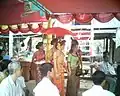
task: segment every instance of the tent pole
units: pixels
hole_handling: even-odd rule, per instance
[[[50,50],[51,46],[52,34],[48,34],[50,35],[47,35],[47,43],[46,56],[46,61],[49,62],[48,57],[49,57],[48,54],[49,56],[48,51]],[[47,29],[48,28],[51,28],[52,23],[51,25],[52,18],[49,18],[48,25]]]
[[[13,34],[10,30],[9,32],[9,56],[12,57],[13,57]]]

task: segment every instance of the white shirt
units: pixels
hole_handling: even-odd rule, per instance
[[[33,90],[33,91],[35,94],[35,96],[60,96],[59,93],[59,91],[57,87],[46,77],[44,77],[37,85]]]
[[[103,62],[105,61],[101,62],[101,64],[99,66],[99,70],[102,71],[107,75],[116,75],[116,73],[114,67],[109,64],[109,62]]]
[[[16,85],[12,79],[12,77],[10,75],[7,77],[1,82],[0,87],[0,96],[22,96],[20,83],[16,80]]]
[[[20,89],[19,90],[21,95],[19,96],[25,96],[25,93],[23,89],[24,88],[26,87],[25,82],[25,80],[23,76],[21,76],[17,78],[16,82],[20,85]]]
[[[83,93],[82,92],[82,96],[115,96],[112,92],[105,90],[100,86],[99,85],[95,85],[90,89],[88,90]]]

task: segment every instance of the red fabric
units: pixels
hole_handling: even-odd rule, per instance
[[[115,16],[120,22],[120,13],[116,13]]]
[[[19,31],[19,29],[18,28],[14,29],[13,30],[10,26],[9,28],[9,32],[10,31],[14,33],[18,33]]]
[[[80,14],[75,14],[75,20],[79,22],[80,23],[86,23],[90,22],[93,18],[92,14],[84,14],[78,13]]]
[[[77,40],[90,40],[90,37],[79,37],[81,38],[77,37],[73,37]]]
[[[7,34],[9,33],[9,28],[4,30],[0,29],[0,33],[1,32],[0,34]]]
[[[22,25],[19,26],[19,31],[23,33],[26,33],[30,31],[29,25],[28,28],[22,28]]]
[[[94,17],[96,19],[100,22],[104,23],[109,21],[114,18],[114,15],[112,13],[108,13],[104,14],[106,13],[102,13],[100,14],[95,14]]]
[[[73,15],[71,14],[64,14],[56,16],[56,19],[60,22],[64,24],[69,23],[73,20]]]
[[[0,7],[4,7],[3,8],[6,6],[13,5],[17,5],[15,4],[21,3],[17,0],[0,0]]]
[[[57,36],[72,35],[74,34],[70,31],[59,27],[55,27],[53,28],[49,28],[42,31],[43,34],[53,34]]]
[[[0,24],[7,24],[5,25],[10,24],[16,24],[25,23],[28,22],[26,23],[33,22],[43,22],[47,21],[46,17],[44,16],[45,17],[41,17],[39,12],[35,12],[35,13],[28,14],[28,16],[26,16],[22,17],[22,15],[24,12],[24,4],[22,3],[16,2],[18,0],[14,0],[14,2],[15,2],[17,3],[13,3],[11,4],[13,5],[9,5],[12,3],[5,3],[0,4],[0,13],[1,11],[0,20]],[[10,2],[11,2],[11,0],[7,0]]]
[[[0,24],[17,24],[22,23],[21,19],[21,15],[24,11],[24,4],[22,3],[20,3],[15,5],[9,6],[4,6],[2,9],[0,6],[0,13],[1,11],[0,18]]]
[[[38,23],[39,27],[35,29],[34,28],[33,29],[31,25],[31,29],[30,29],[33,33],[37,33],[44,29],[42,25],[40,23],[39,25]]]
[[[114,13],[120,12],[120,0],[51,0],[51,2],[48,1],[50,0],[36,0],[38,1],[51,11],[54,13],[61,13],[59,12],[66,13],[70,13],[74,14],[75,13]],[[46,17],[49,18],[49,15],[48,15],[45,17],[40,17],[39,11],[34,13],[28,15],[30,16],[21,17],[21,16],[24,12],[24,4],[19,2],[17,1],[19,0],[0,0],[0,13],[1,11],[0,18],[0,24],[18,24],[27,22],[38,22],[42,21],[42,22],[46,21]],[[98,19],[100,22],[104,22],[110,20],[112,15],[109,14],[109,16],[108,15],[108,14],[105,16],[105,19],[102,18],[102,20],[100,19],[99,18],[101,18],[101,14],[100,15],[100,16],[98,15],[95,16],[95,18],[98,18]],[[61,16],[58,18],[57,19],[64,23],[70,20],[65,19],[61,21]],[[119,13],[115,16],[119,21],[120,19]],[[79,19],[80,21],[82,20],[80,19]],[[71,21],[71,16],[70,19]],[[107,18],[106,16],[108,16]],[[85,22],[87,22],[86,20]],[[88,20],[89,22],[89,19]]]
[[[120,12],[120,0],[50,0],[52,1],[48,0],[38,0],[39,2],[47,8],[54,13],[101,13],[105,12],[103,13],[114,12]]]
[[[28,28],[22,28],[22,25],[18,25],[16,29],[13,29],[10,25],[8,28],[4,30],[0,27],[0,34],[2,34],[7,33],[5,34],[9,33],[9,31],[13,32],[14,33],[18,33],[19,31],[23,33],[28,33],[26,32],[32,31],[33,33],[37,33],[41,31],[41,30],[45,30],[44,29],[41,24],[38,24],[38,28],[32,28],[32,24],[28,24]]]
[[[38,33],[40,30],[39,26],[38,28],[34,29],[32,27],[30,31],[32,31],[34,33]]]

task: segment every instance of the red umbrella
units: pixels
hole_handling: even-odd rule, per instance
[[[43,34],[52,34],[58,36],[70,35],[74,35],[72,32],[63,28],[57,27],[53,27],[55,28],[49,28],[42,31]]]

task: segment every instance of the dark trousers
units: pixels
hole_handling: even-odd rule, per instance
[[[117,77],[116,88],[115,92],[116,96],[120,96],[120,65],[118,65],[117,70]]]

